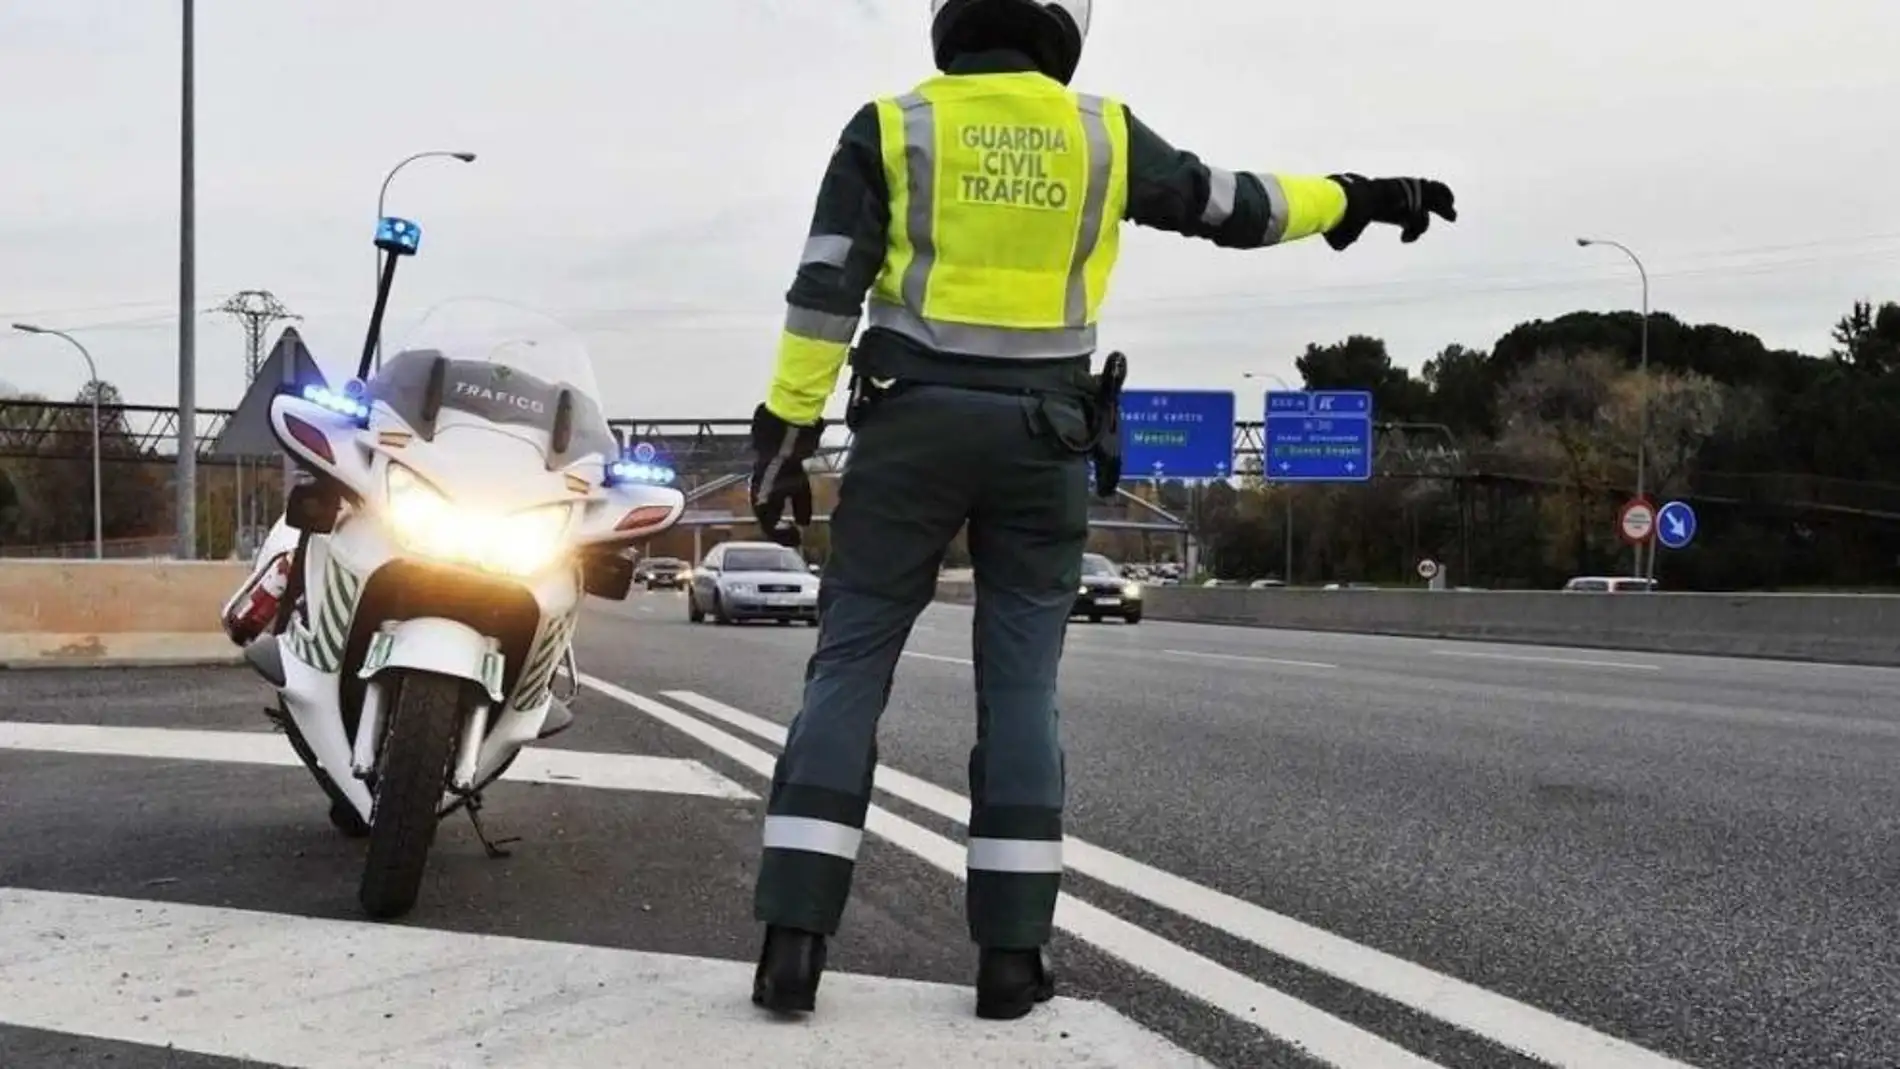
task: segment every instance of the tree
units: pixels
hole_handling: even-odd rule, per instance
[[[1635,441],[1640,436],[1644,396],[1647,392],[1648,426],[1646,458],[1648,488],[1655,494],[1687,492],[1687,477],[1704,446],[1721,425],[1728,407],[1729,389],[1698,373],[1650,372],[1646,389],[1644,376],[1635,373],[1622,376],[1615,382],[1615,438]]]
[[[1428,416],[1432,421],[1447,424],[1457,435],[1490,437],[1496,434],[1496,405],[1498,384],[1492,376],[1488,354],[1455,344],[1447,347],[1423,366],[1422,375],[1424,384],[1429,391]]]
[[[1366,390],[1372,393],[1377,418],[1400,422],[1425,418],[1430,396],[1430,387],[1413,379],[1407,369],[1395,366],[1382,340],[1364,335],[1354,335],[1341,342],[1325,346],[1309,344],[1304,355],[1297,359],[1296,366],[1307,387],[1314,390]]]
[[[1837,322],[1832,335],[1838,346],[1829,354],[1833,360],[1873,374],[1883,374],[1900,370],[1900,303],[1884,303],[1877,312],[1870,302],[1857,301],[1848,315]]]
[[[1609,483],[1627,448],[1609,433],[1618,399],[1619,362],[1611,354],[1596,351],[1576,356],[1554,351],[1540,356],[1508,380],[1499,400],[1505,421],[1500,444],[1505,451],[1529,463],[1532,472],[1554,476],[1566,491],[1567,507],[1555,510],[1549,519],[1572,534],[1572,571],[1588,571],[1592,507],[1598,489]]]

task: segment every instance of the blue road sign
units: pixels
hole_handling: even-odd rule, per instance
[[[1129,479],[1225,479],[1232,473],[1235,395],[1228,391],[1123,391],[1120,408],[1124,476]]]
[[[1673,550],[1683,549],[1691,543],[1697,530],[1697,518],[1693,508],[1687,503],[1679,500],[1666,503],[1657,514],[1657,540],[1663,547]]]
[[[1348,482],[1369,480],[1373,474],[1373,399],[1368,391],[1282,391],[1267,394],[1263,450],[1263,477],[1272,482]]]

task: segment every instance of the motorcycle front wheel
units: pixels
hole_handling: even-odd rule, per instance
[[[375,787],[367,857],[359,891],[360,905],[374,919],[391,919],[407,913],[416,902],[438,822],[438,813],[449,773],[467,684],[462,680],[434,674],[409,671],[396,678]]]

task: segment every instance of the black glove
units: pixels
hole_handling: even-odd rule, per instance
[[[1348,207],[1340,224],[1325,234],[1326,241],[1336,250],[1343,250],[1357,241],[1370,223],[1375,222],[1402,227],[1401,242],[1412,243],[1425,233],[1434,214],[1452,223],[1457,219],[1454,194],[1444,182],[1421,178],[1387,178],[1371,179],[1351,173],[1328,176],[1344,188]]]
[[[810,525],[813,515],[813,494],[810,480],[803,463],[815,454],[826,425],[822,418],[809,427],[786,423],[761,403],[754,412],[750,441],[756,458],[749,485],[749,498],[756,520],[769,539],[796,548],[800,543],[799,527]],[[789,502],[793,514],[788,520],[784,510]]]

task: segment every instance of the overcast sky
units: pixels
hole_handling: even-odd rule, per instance
[[[1637,276],[1616,250],[1576,248],[1579,233],[1620,239],[1645,256],[1658,310],[1755,332],[1773,345],[1825,351],[1829,326],[1858,298],[1900,299],[1900,10],[1894,0],[1612,0],[1556,5],[1509,0],[1362,0],[1332,5],[1223,0],[1101,0],[1077,87],[1113,93],[1175,144],[1233,169],[1436,175],[1455,187],[1463,220],[1405,248],[1384,229],[1342,255],[1319,243],[1242,254],[1131,227],[1105,315],[1104,343],[1130,352],[1132,385],[1254,389],[1245,372],[1285,375],[1306,343],[1372,332],[1414,369],[1449,342],[1483,346],[1523,319],[1637,306]],[[836,133],[860,103],[930,75],[926,0],[514,0],[198,0],[198,308],[243,289],[268,289],[307,319],[300,327],[327,368],[351,366],[373,294],[373,198],[388,166],[416,150],[469,149],[478,162],[422,161],[397,178],[388,207],[424,224],[424,255],[404,266],[391,326],[444,297],[498,295],[543,308],[586,331],[612,416],[744,417],[767,387],[787,287]],[[179,29],[176,0],[0,0],[0,321],[28,318],[78,332],[131,401],[175,402]],[[83,367],[55,339],[0,336],[0,381],[66,397],[84,381]],[[241,393],[241,336],[226,316],[199,317],[200,405],[229,406]]]

